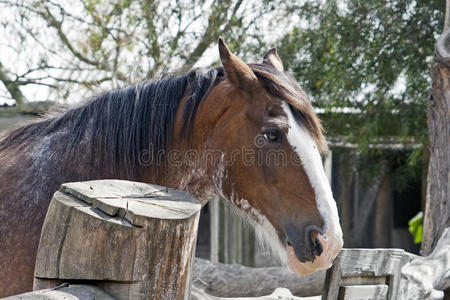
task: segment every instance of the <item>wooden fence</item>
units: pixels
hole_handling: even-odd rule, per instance
[[[34,292],[12,297],[8,299],[95,299],[100,300],[123,299],[189,299],[220,299],[224,297],[265,296],[261,299],[314,299],[300,297],[309,296],[330,300],[383,299],[443,299],[444,295],[442,291],[450,287],[450,229],[446,230],[432,254],[427,257],[416,256],[399,249],[343,249],[329,271],[299,277],[283,268],[252,268],[239,265],[227,265],[199,259],[193,268],[198,223],[201,206],[194,198],[181,192],[161,186],[117,180],[102,180],[64,184],[54,195],[49,207],[42,231],[36,262]]]

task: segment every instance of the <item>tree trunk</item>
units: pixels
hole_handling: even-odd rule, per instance
[[[445,14],[444,31],[445,31],[450,28],[450,0],[446,0],[446,10]]]
[[[18,84],[13,80],[10,79],[4,67],[0,61],[0,82],[2,82],[10,94],[13,99],[15,100],[18,107],[22,107],[27,101],[27,100],[21,91]]]
[[[430,140],[430,159],[427,183],[426,207],[424,221],[423,238],[421,252],[424,256],[430,254],[445,229],[450,226],[450,127],[450,31],[448,28],[438,40],[436,46],[434,60],[431,71],[432,77],[432,90],[427,114],[428,120],[428,128]]]

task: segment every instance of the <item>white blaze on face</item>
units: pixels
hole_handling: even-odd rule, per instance
[[[333,259],[338,253],[342,247],[343,243],[342,238],[342,231],[340,226],[336,203],[333,198],[331,188],[324,170],[319,152],[313,139],[305,128],[295,120],[291,110],[287,103],[283,102],[283,109],[287,116],[288,120],[289,130],[287,136],[288,142],[294,150],[299,156],[304,170],[308,177],[311,185],[315,193],[317,208],[323,219],[325,224],[326,232],[322,237],[320,234],[318,238],[322,245],[323,251],[320,257],[316,258],[314,262],[300,263],[296,258],[292,247],[288,247],[289,263],[290,267],[299,273],[309,273],[319,269],[325,269],[330,267]]]

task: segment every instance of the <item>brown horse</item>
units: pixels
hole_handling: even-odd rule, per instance
[[[105,93],[80,106],[60,115],[26,125],[11,132],[0,141],[0,297],[28,291],[32,288],[34,263],[42,225],[51,196],[63,182],[113,178],[155,183],[183,190],[199,198],[203,204],[215,194],[220,194],[245,213],[281,260],[297,273],[304,274],[329,267],[342,246],[342,233],[339,223],[337,209],[321,163],[320,152],[327,150],[320,123],[303,91],[283,70],[283,65],[274,48],[267,53],[262,64],[246,64],[230,52],[223,41],[219,39],[220,58],[223,66],[204,72],[195,70],[185,75],[153,81]]]

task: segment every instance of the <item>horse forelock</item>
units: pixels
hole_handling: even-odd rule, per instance
[[[326,152],[328,148],[324,135],[324,131],[320,121],[315,112],[311,103],[305,93],[292,77],[286,73],[277,71],[273,67],[263,64],[250,64],[250,66],[258,78],[263,83],[270,94],[287,102],[292,108],[294,115],[299,122],[303,123],[308,130],[311,136],[314,140],[320,152],[322,153]]]

